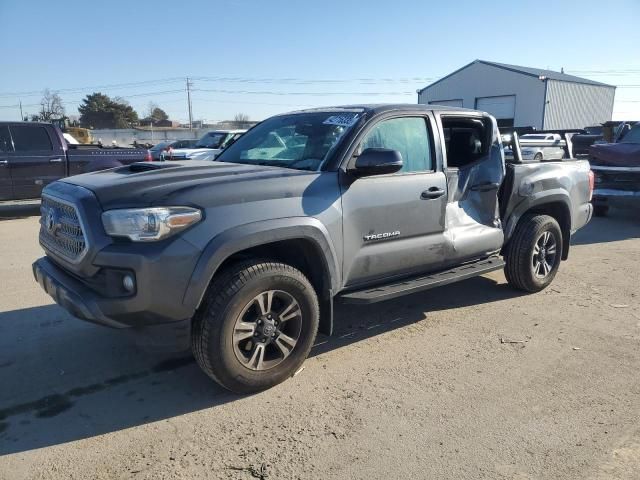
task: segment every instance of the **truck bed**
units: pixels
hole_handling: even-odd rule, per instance
[[[558,208],[566,209],[565,213],[571,217],[571,233],[585,225],[589,220],[591,216],[589,181],[588,173],[590,169],[588,161],[573,158],[553,161],[518,163],[506,163],[506,174],[500,194],[500,209],[501,217],[505,225],[505,240],[510,237],[520,216],[536,201],[545,198],[558,204]],[[514,185],[519,186],[516,192]]]
[[[531,205],[543,199],[555,203],[560,211],[569,216],[572,233],[582,227],[589,221],[592,211],[590,200],[589,172],[590,166],[588,161],[579,159],[564,159],[552,161],[517,163],[507,163],[505,179],[500,192],[500,212],[504,227],[506,242],[510,238],[521,215],[529,209]]]

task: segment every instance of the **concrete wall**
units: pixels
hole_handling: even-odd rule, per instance
[[[599,86],[558,81],[548,79],[544,124],[544,129],[562,129],[583,128],[587,126],[597,125],[612,120],[615,91],[614,87]]]
[[[207,131],[213,130],[213,128],[208,128],[204,129],[194,129],[190,131],[187,129],[180,129],[154,130],[153,133],[149,130],[129,129],[100,129],[90,130],[95,142],[101,141],[104,145],[111,144],[115,141],[119,146],[128,146],[134,142],[134,140],[140,143],[150,143],[154,144],[164,141],[171,141],[185,139],[197,139],[204,135]]]
[[[462,99],[464,108],[476,108],[476,98],[495,96],[516,95],[515,115],[514,122],[516,126],[531,126],[542,129],[545,92],[544,82],[535,77],[525,75],[480,63],[474,63],[469,66],[457,72],[437,83],[424,89],[419,95],[418,103],[425,104],[435,101],[441,100]]]

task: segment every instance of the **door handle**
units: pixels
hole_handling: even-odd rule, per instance
[[[8,164],[8,160],[0,160],[0,165],[6,165]]]
[[[445,190],[437,187],[432,187],[427,190],[426,190],[421,193],[421,199],[435,199],[440,197],[444,195],[445,194]]]
[[[485,183],[477,184],[470,187],[470,190],[474,191],[485,192],[486,192],[499,189],[500,185],[499,183],[495,183],[487,182]]]
[[[62,158],[53,158],[49,160],[49,163],[61,163],[63,161]]]

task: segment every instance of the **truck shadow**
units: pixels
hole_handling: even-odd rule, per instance
[[[223,390],[201,372],[190,355],[155,355],[141,351],[126,332],[106,329],[73,319],[57,306],[49,305],[0,313],[0,455],[16,453],[91,437],[222,405],[243,398]],[[310,356],[324,355],[371,337],[422,322],[430,312],[504,300],[522,295],[503,283],[499,284],[487,277],[478,277],[454,285],[379,304],[359,307],[340,305],[336,307],[336,331],[332,337],[319,336]]]

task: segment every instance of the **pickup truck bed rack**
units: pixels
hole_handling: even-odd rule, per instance
[[[384,285],[346,293],[339,297],[342,303],[359,304],[369,304],[387,300],[467,279],[493,271],[502,269],[506,263],[496,255],[485,259],[461,265],[454,268],[423,276],[405,279]]]

